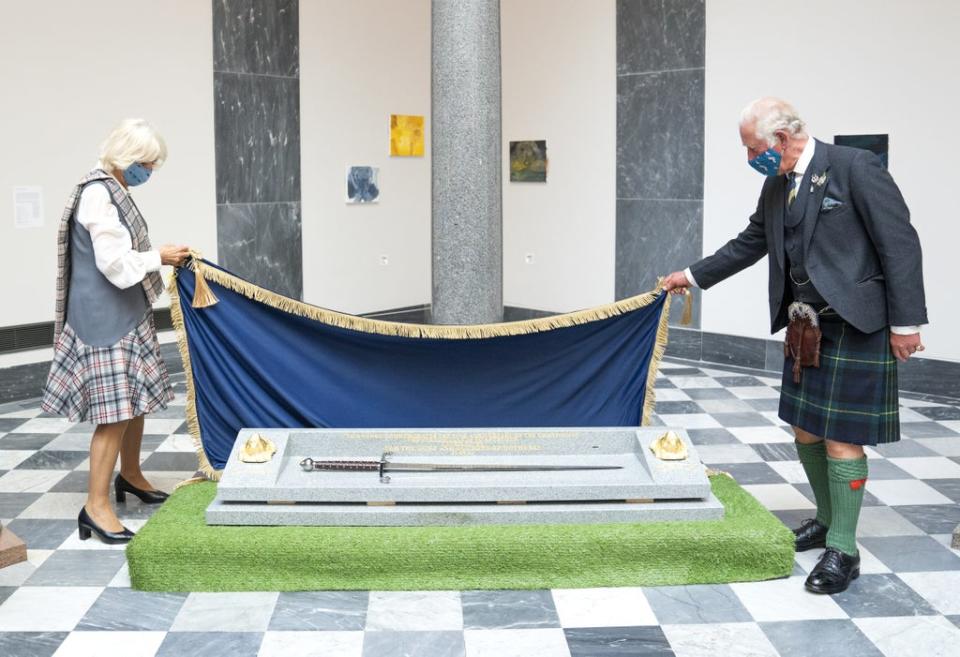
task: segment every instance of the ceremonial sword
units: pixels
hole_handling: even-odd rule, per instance
[[[315,460],[309,457],[301,460],[300,465],[304,471],[356,472],[361,471],[378,472],[381,483],[389,483],[390,479],[387,473],[400,472],[524,472],[547,471],[577,471],[622,469],[622,466],[608,465],[586,465],[496,464],[418,463],[396,463],[386,460],[390,453],[385,453],[379,461],[369,460]]]

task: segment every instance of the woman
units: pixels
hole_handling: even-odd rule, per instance
[[[119,454],[121,466],[114,483],[118,503],[130,492],[147,504],[161,503],[168,495],[155,489],[144,477],[139,461],[145,414],[165,408],[174,395],[159,350],[151,305],[164,289],[159,272],[161,265],[180,265],[189,255],[189,247],[168,245],[152,250],[146,224],[127,189],[145,183],[166,158],[166,146],[161,136],[146,121],[130,119],[123,121],[103,142],[97,167],[82,178],[71,194],[61,220],[58,237],[59,252],[54,357],[43,396],[42,409],[49,413],[95,424],[90,450],[90,469],[87,500],[78,517],[79,537],[84,540],[95,534],[106,543],[126,543],[135,535],[121,524],[109,501],[109,482]]]

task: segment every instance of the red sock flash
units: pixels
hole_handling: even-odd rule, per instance
[[[849,482],[850,488],[853,490],[858,490],[864,486],[867,480],[866,478],[862,479],[854,480]]]

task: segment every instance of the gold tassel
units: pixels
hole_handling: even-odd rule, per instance
[[[681,325],[686,326],[690,325],[692,322],[692,318],[693,304],[692,293],[688,288],[684,292],[685,299],[683,312],[681,318]]]
[[[192,303],[192,307],[197,308],[205,308],[214,305],[218,303],[218,299],[212,291],[204,276],[204,267],[198,253],[192,260],[192,268],[195,274],[195,290]]]

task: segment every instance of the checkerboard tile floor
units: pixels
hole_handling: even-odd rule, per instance
[[[36,400],[0,406],[0,519],[29,544],[29,562],[0,570],[0,654],[5,657],[113,655],[136,656],[232,655],[357,657],[446,656],[492,657],[699,656],[960,656],[960,551],[949,549],[950,534],[960,519],[960,406],[931,398],[902,398],[903,442],[869,450],[871,475],[859,530],[863,574],[846,593],[830,597],[808,595],[801,584],[819,556],[813,552],[797,555],[793,576],[780,581],[710,586],[533,591],[345,592],[153,594],[131,590],[123,549],[77,539],[75,517],[85,497],[89,428],[40,414]],[[790,432],[776,417],[778,380],[767,375],[668,362],[660,369],[656,423],[686,428],[708,465],[732,473],[754,496],[791,527],[812,514],[812,495],[795,455]],[[176,378],[176,405],[146,420],[143,468],[152,482],[166,489],[192,475],[196,462],[183,420],[183,377]],[[132,498],[119,511],[127,527],[140,528],[153,510]]]

